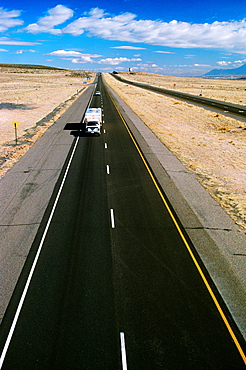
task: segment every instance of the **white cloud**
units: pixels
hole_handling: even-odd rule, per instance
[[[87,55],[88,56],[84,55],[86,56],[82,56],[78,59],[74,59],[70,60],[73,61],[71,62],[76,64],[83,63],[90,63],[94,62],[94,61],[91,56]]]
[[[50,55],[57,56],[65,58],[66,57],[77,57],[71,59],[71,62],[75,64],[84,63],[96,63],[101,64],[118,65],[122,63],[123,62],[130,62],[141,61],[141,59],[139,58],[128,58],[124,57],[112,58],[107,58],[96,61],[92,58],[98,58],[102,56],[103,55],[93,54],[86,54],[71,50],[65,51],[67,50],[56,50],[46,55]]]
[[[68,21],[74,14],[73,10],[63,5],[57,5],[56,7],[49,9],[46,16],[40,18],[37,23],[29,24],[25,29],[27,32],[36,34],[41,33],[48,33],[56,35],[61,35],[65,33],[75,36],[79,36],[85,33],[90,37],[133,43],[141,43],[176,48],[199,48],[222,49],[232,52],[245,53],[246,45],[246,20],[220,22],[216,21],[212,23],[191,23],[174,20],[167,22],[160,20],[137,19],[136,15],[128,12],[113,16],[107,13],[102,9],[98,8],[94,8],[79,18],[66,25],[64,23]],[[20,11],[7,12],[1,8],[0,27],[4,29],[23,23],[22,21],[16,18],[20,15]],[[132,46],[123,46],[114,48],[124,49],[123,48],[135,50],[140,48]],[[64,24],[61,28],[57,26]]]
[[[18,50],[14,53],[17,54],[23,54],[23,52],[29,52],[34,53],[37,51],[30,49],[28,50]]]
[[[20,45],[25,46],[38,45],[41,43],[33,42],[29,42],[18,40],[8,39],[10,38],[4,37],[0,37],[0,45]]]
[[[143,71],[150,72],[148,71],[157,72],[161,72],[165,69],[163,67],[159,67],[159,66],[155,64],[144,63],[140,63],[136,65],[138,66],[133,68],[134,69],[139,69]]]
[[[124,62],[130,62],[141,61],[141,59],[139,58],[132,58],[121,57],[117,58],[108,58],[102,59],[97,63],[101,64],[118,65]]]
[[[24,22],[21,20],[16,18],[20,17],[21,11],[17,10],[14,10],[10,11],[6,10],[1,7],[0,8],[0,32],[3,32],[9,29],[9,28],[22,25]]]
[[[227,66],[231,64],[231,62],[229,61],[220,61],[216,62],[218,65],[223,66]]]
[[[47,55],[51,55],[61,57],[64,59],[66,58],[64,57],[77,57],[70,60],[72,61],[70,62],[78,64],[79,63],[84,63],[93,62],[95,61],[91,58],[97,58],[102,56],[103,55],[93,54],[87,54],[79,52],[72,50],[57,50],[52,52],[47,54]]]
[[[91,36],[112,40],[135,42],[172,47],[185,48],[218,48],[245,53],[246,43],[246,24],[245,20],[239,21],[206,23],[204,24],[193,24],[186,22],[180,22],[176,20],[169,22],[146,20],[136,20],[136,15],[131,13],[126,13],[111,17],[106,14],[100,9],[94,8],[89,13],[66,26],[62,31],[70,34],[74,36],[78,36],[86,32]]]
[[[35,23],[28,25],[25,29],[27,32],[35,34],[42,33],[48,33],[56,35],[60,35],[63,32],[59,29],[54,27],[61,24],[65,22],[73,16],[73,10],[65,6],[61,5],[57,5],[57,6],[49,10],[48,11],[48,15],[39,19],[37,23]]]
[[[197,64],[197,63],[193,65],[196,67],[203,67],[207,68],[207,67],[211,68],[213,66],[206,64]]]
[[[103,9],[97,8],[92,8],[89,12],[85,12],[85,16],[87,13],[90,17],[91,16],[96,19],[102,18],[105,14],[108,14],[106,13],[105,13]]]
[[[175,52],[163,51],[153,51],[156,53],[170,54],[175,54]]]
[[[116,49],[120,49],[135,50],[146,50],[146,48],[141,47],[127,46],[120,46],[116,47],[111,47],[111,48]]]
[[[57,50],[47,54],[48,55],[52,55],[64,57],[65,56],[81,56],[82,54],[82,53],[75,51],[69,50],[71,51],[61,50]]]
[[[242,66],[245,62],[246,64],[246,59],[241,59],[243,60],[229,61],[219,61],[215,63],[222,67],[228,67],[226,66],[234,67],[234,68]]]
[[[130,13],[124,13],[120,15],[106,18],[105,16],[107,15],[103,10],[98,8],[93,8],[88,14],[88,16],[82,17],[76,20],[63,29],[63,32],[68,33],[74,36],[78,36],[82,34],[87,30],[91,36],[101,37],[106,39],[127,41],[127,35],[122,34],[122,38],[119,37],[120,33],[125,31],[123,29],[124,25],[128,26],[135,17],[135,15]],[[116,38],[113,36],[116,35]],[[127,29],[127,33],[129,32]]]

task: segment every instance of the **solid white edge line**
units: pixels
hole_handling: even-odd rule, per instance
[[[113,209],[110,209],[111,220],[111,224],[112,228],[115,228],[114,211]]]
[[[53,206],[47,223],[41,240],[34,260],[26,283],[18,305],[12,324],[5,343],[1,356],[0,361],[0,369],[2,369],[3,364],[14,332],[20,313],[27,293],[33,274],[40,254],[50,225],[52,219],[63,187],[74,155],[76,148],[78,143],[79,137],[77,137],[72,153],[65,172],[63,179],[58,192]]]
[[[123,370],[127,370],[127,364],[126,355],[125,338],[124,332],[120,332],[120,336],[121,348],[121,352],[122,364],[122,368]]]

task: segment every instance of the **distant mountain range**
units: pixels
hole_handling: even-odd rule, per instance
[[[246,79],[246,64],[245,64],[240,67],[232,69],[214,69],[204,74],[204,76],[213,77],[234,77],[245,77]]]

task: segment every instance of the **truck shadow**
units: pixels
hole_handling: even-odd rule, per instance
[[[85,128],[85,123],[81,122],[77,123],[67,123],[64,128],[64,130],[65,130],[74,131],[72,130],[77,131],[84,130]]]
[[[81,123],[67,123],[64,128],[64,130],[66,130],[70,131],[70,135],[73,135],[75,137],[95,137],[95,135],[88,133],[85,132],[85,123],[83,122]]]
[[[71,130],[70,135],[73,135],[75,137],[83,137],[90,136],[88,134],[83,131],[74,131],[76,130],[72,131]]]

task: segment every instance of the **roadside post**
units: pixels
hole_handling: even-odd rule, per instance
[[[12,125],[14,127],[15,131],[15,136],[16,146],[17,144],[17,132],[18,122],[13,122]]]

